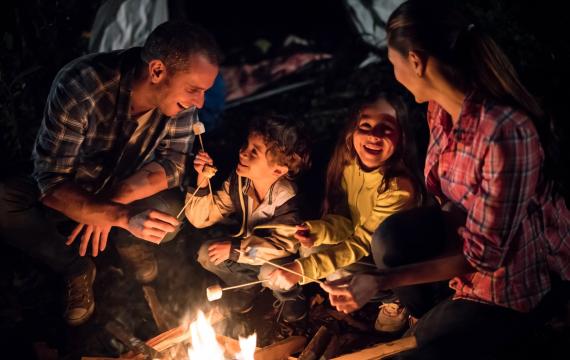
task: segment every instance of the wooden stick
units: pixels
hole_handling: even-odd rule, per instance
[[[203,183],[205,179],[206,180],[209,178],[204,178],[198,185],[196,189],[192,194],[185,204],[176,217],[178,219],[179,219],[181,214],[184,212],[185,208],[189,205],[191,200],[193,199],[196,194],[200,189],[200,187]]]
[[[154,320],[157,326],[158,330],[162,332],[166,331],[172,327],[173,321],[172,316],[168,316],[162,305],[158,299],[155,289],[152,286],[146,285],[142,287],[144,296],[150,309]]]
[[[413,349],[417,347],[417,342],[415,336],[410,336],[386,343],[383,343],[370,348],[337,357],[332,360],[373,360],[382,359],[407,350]]]
[[[258,284],[264,282],[269,281],[269,279],[264,279],[266,280],[262,280],[254,281],[238,285],[231,286],[222,288],[221,290],[223,291],[228,290],[237,289],[242,287],[246,287],[252,285]]]
[[[273,344],[257,350],[254,354],[254,360],[284,360],[289,358],[289,355],[302,351],[302,350],[305,345],[307,340],[304,336],[292,336]]]
[[[332,334],[325,326],[321,326],[308,344],[299,356],[297,360],[308,360],[319,359],[322,354],[325,350],[332,336]]]
[[[264,259],[257,257],[252,257],[248,255],[243,251],[236,249],[235,250],[235,251],[244,256],[259,260],[263,263],[268,264],[275,267],[290,273],[306,278],[319,284],[325,284],[321,281],[304,275],[300,273],[285,267]]]

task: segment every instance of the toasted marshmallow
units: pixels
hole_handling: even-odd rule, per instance
[[[205,127],[203,123],[199,121],[195,121],[197,122],[193,123],[192,128],[195,135],[200,135],[204,133],[205,133]]]
[[[223,291],[221,286],[218,284],[211,286],[206,289],[206,293],[208,301],[214,301],[220,299],[222,296]]]

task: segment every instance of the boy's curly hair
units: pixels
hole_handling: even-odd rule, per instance
[[[270,114],[253,118],[249,126],[249,134],[260,134],[263,138],[267,149],[267,153],[269,161],[280,165],[287,166],[289,170],[287,176],[291,179],[310,166],[310,150],[308,138],[304,131],[301,123],[283,115]]]

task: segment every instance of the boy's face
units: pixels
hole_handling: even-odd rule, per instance
[[[238,175],[251,179],[253,181],[259,180],[263,181],[272,180],[276,180],[280,177],[288,172],[288,168],[286,166],[280,165],[272,161],[271,157],[268,158],[267,149],[264,139],[260,134],[253,133],[248,136],[247,145],[240,149],[239,158],[239,162],[236,171]]]

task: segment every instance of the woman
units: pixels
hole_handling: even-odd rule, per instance
[[[394,11],[388,22],[388,56],[393,65],[396,79],[413,94],[417,102],[428,102],[428,121],[430,139],[424,172],[428,191],[437,197],[442,209],[455,208],[458,212],[442,212],[439,207],[415,209],[397,214],[386,220],[375,233],[372,249],[376,264],[381,268],[393,268],[382,275],[362,275],[353,277],[348,284],[325,286],[330,295],[332,304],[342,311],[349,312],[365,304],[377,291],[394,288],[401,301],[419,321],[412,331],[418,339],[418,350],[406,354],[405,358],[431,358],[496,356],[499,351],[524,335],[534,311],[552,287],[551,273],[565,281],[570,278],[570,216],[563,199],[544,175],[545,159],[536,125],[543,115],[537,103],[520,82],[510,62],[493,41],[449,4],[431,1],[407,1]],[[425,284],[449,279],[454,295],[444,301],[428,295]],[[409,251],[420,247],[426,251]],[[423,284],[419,292],[415,284]]]

